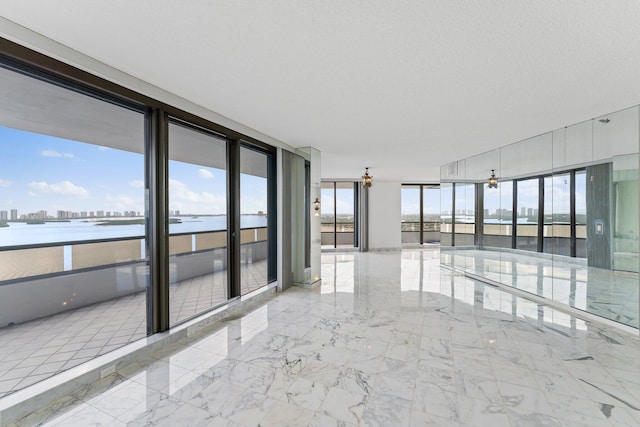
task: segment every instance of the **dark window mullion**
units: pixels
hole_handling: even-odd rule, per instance
[[[154,109],[147,114],[146,133],[146,188],[149,194],[147,218],[145,222],[147,231],[147,251],[150,267],[149,279],[150,283],[147,302],[147,333],[151,334],[169,330],[169,285],[168,212],[168,119],[162,110]]]
[[[334,249],[337,249],[337,183],[333,181],[333,195],[334,199],[333,203],[334,207]]]
[[[576,202],[575,198],[576,194],[575,177],[575,170],[571,170],[570,175],[570,257],[576,257]]]
[[[537,247],[537,252],[544,252],[544,230],[545,220],[544,218],[545,214],[544,210],[545,188],[544,181],[545,183],[545,177],[543,176],[538,178],[539,179],[538,196],[538,226],[537,230],[538,234]]]
[[[512,249],[516,249],[517,245],[517,216],[518,218],[517,211],[517,186],[518,181],[514,180],[512,183],[512,236],[512,240],[511,245]]]
[[[354,202],[354,212],[353,219],[354,223],[353,227],[354,231],[354,240],[353,238],[354,247],[358,247],[359,237],[359,182],[354,182],[353,188],[354,194],[353,200]]]
[[[237,297],[241,295],[240,272],[241,254],[240,249],[240,142],[237,140],[229,140],[227,144],[227,223],[228,227],[227,238],[227,282],[229,298]]]
[[[456,206],[456,183],[452,183],[452,230],[451,234],[452,236],[451,247],[455,246],[455,231],[456,227],[455,225],[456,219],[455,221],[456,214],[455,210]]]
[[[420,211],[419,224],[420,230],[419,234],[420,244],[422,245],[424,241],[423,236],[423,231],[424,227],[423,220],[423,206],[424,202],[423,197],[423,184],[419,185],[420,197],[420,206],[419,213]]]
[[[268,281],[271,282],[277,280],[277,252],[278,248],[277,233],[277,216],[278,212],[277,205],[277,171],[276,154],[271,151],[267,153],[268,162],[267,171],[267,203],[268,249]]]

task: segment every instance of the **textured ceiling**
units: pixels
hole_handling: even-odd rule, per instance
[[[1,16],[143,80],[296,147],[313,146],[321,150],[323,178],[358,178],[367,165],[375,178],[413,182],[437,180],[441,164],[640,103],[640,3],[636,0],[523,1],[519,0],[466,1],[293,0],[249,1],[99,0],[16,1],[0,0]]]

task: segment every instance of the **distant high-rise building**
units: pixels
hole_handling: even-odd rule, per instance
[[[47,211],[45,210],[41,210],[38,212],[38,216],[37,219],[46,219],[48,218]]]
[[[99,210],[99,211],[96,212],[96,216],[99,217],[104,217],[105,215],[104,216],[104,211]]]
[[[17,209],[11,209],[11,220],[17,220],[18,218],[18,214]]]
[[[86,218],[87,216],[87,212],[85,211],[81,211],[80,213],[80,217]]]
[[[106,217],[111,217],[111,212],[109,211],[106,212]]]
[[[4,211],[0,211],[0,220],[8,220],[8,211],[2,210]]]
[[[526,209],[525,207],[521,207],[521,216],[524,217],[526,216]]]
[[[528,208],[527,212],[527,216],[531,216],[535,215],[533,213],[533,208]]]
[[[89,213],[89,217],[95,217],[95,213],[94,211],[90,211]]]
[[[180,210],[176,210],[175,213],[176,216],[180,216]]]

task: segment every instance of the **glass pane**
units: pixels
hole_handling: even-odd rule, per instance
[[[354,211],[354,186],[353,182],[336,182],[336,247],[354,247],[354,228],[355,224]]]
[[[483,232],[485,236],[498,235],[500,234],[500,225],[501,211],[500,213],[501,205],[500,196],[501,192],[500,188],[489,188],[486,184],[484,187],[484,217]],[[493,246],[490,238],[485,238],[484,241],[485,246]]]
[[[587,246],[587,230],[586,232],[587,224],[586,185],[586,170],[575,172],[575,207],[576,211],[575,215],[576,221],[576,257],[582,258],[586,258]]]
[[[544,218],[543,235],[544,239],[543,246],[543,251],[547,253],[552,253],[553,222],[553,180],[552,176],[546,176],[544,179]]]
[[[420,185],[415,186],[403,185],[401,189],[401,233],[402,243],[420,243]]]
[[[570,256],[570,240],[571,236],[570,217],[570,178],[570,173],[553,175],[552,180],[552,204],[553,208],[552,215],[552,239],[549,241],[551,253],[566,256]]]
[[[440,240],[440,190],[439,186],[423,186],[423,243],[438,243]]]
[[[0,369],[0,398],[22,388],[146,336],[146,291],[148,283],[148,268],[145,233],[145,210],[144,115],[140,113],[4,69],[0,68],[0,144],[3,153],[0,157],[0,360],[6,360],[9,355],[22,352],[21,365],[31,369]],[[16,336],[29,337],[28,341],[16,340]],[[47,358],[55,351],[55,363]],[[53,349],[51,354],[35,349]]]
[[[322,182],[321,185],[321,245],[324,247],[335,247],[335,217],[334,188],[334,182]]]
[[[453,188],[452,184],[443,182],[440,188],[440,204],[441,214],[440,219],[441,223],[440,228],[440,232],[441,248],[451,246],[452,240],[451,236],[452,230],[452,222],[453,214],[452,210],[453,202]]]
[[[174,123],[169,125],[169,198],[170,310],[170,324],[186,319],[222,303],[228,299],[226,271],[227,249],[227,228],[226,163],[226,141]]]
[[[511,248],[512,225],[513,217],[513,181],[504,181],[499,184],[500,194],[500,202],[501,206],[500,211],[500,235],[508,238],[503,240],[501,246],[507,248]]]
[[[517,205],[518,209],[517,216],[517,231],[516,248],[524,250],[537,251],[538,231],[538,220],[539,178],[530,179],[517,181]]]
[[[453,263],[465,269],[474,269],[475,264],[472,256],[470,256],[475,243],[475,184],[460,183],[455,185],[455,231],[454,240],[455,254]]]
[[[639,273],[639,235],[640,225],[639,221],[640,215],[638,197],[639,192],[638,169],[638,154],[616,156],[613,160],[613,208],[614,212],[613,223],[613,270],[630,273]],[[626,290],[634,288],[625,283]],[[629,312],[629,307],[624,309]]]
[[[456,184],[456,205],[455,220],[456,224],[466,224],[469,226],[456,227],[456,233],[473,234],[474,230],[475,214],[475,189],[474,184]]]
[[[269,160],[267,154],[244,147],[241,147],[240,159],[241,173],[240,177],[241,243],[241,291],[242,295],[268,284],[268,235],[267,218],[268,214],[267,173]]]

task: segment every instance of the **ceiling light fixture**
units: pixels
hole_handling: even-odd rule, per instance
[[[491,171],[491,175],[488,180],[488,188],[497,188],[498,186],[498,179],[495,174],[495,170],[493,168]]]
[[[362,177],[362,183],[364,187],[369,188],[372,186],[372,175],[371,177],[368,173],[368,167],[366,167],[366,169],[365,173]]]

